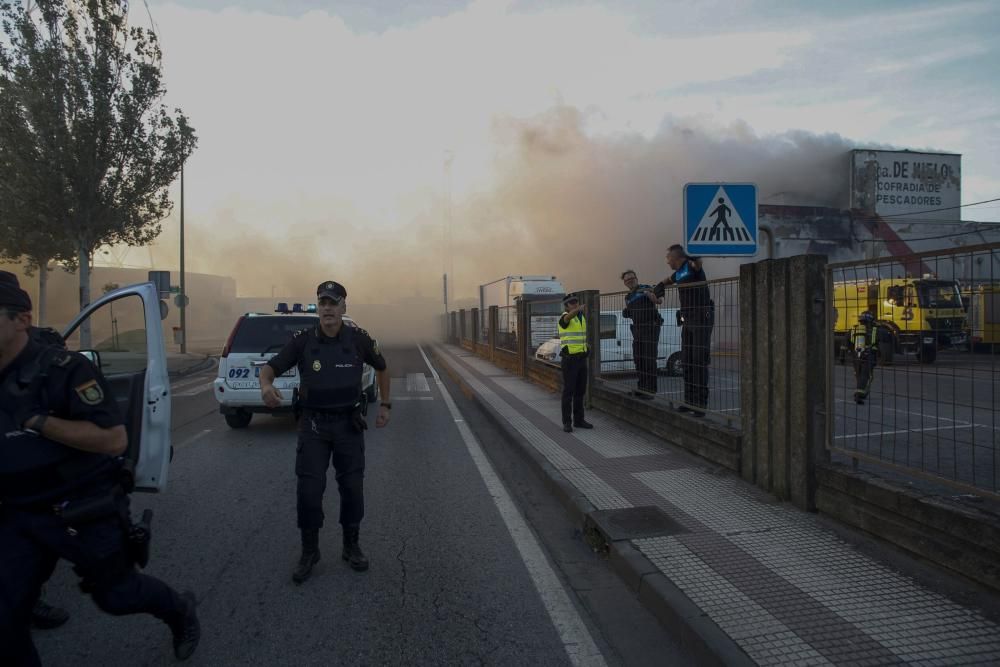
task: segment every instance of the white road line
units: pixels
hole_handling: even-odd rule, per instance
[[[411,400],[426,401],[432,401],[435,399],[431,396],[401,396],[397,395],[392,398],[393,401],[407,401]]]
[[[970,424],[965,425],[952,425],[937,427],[931,427],[915,429],[906,429],[877,432],[871,432],[852,434],[839,435],[834,437],[835,440],[854,438],[860,438],[872,436],[876,436],[905,433],[913,433],[929,431],[937,431],[949,429],[964,429],[975,428],[976,425]]]
[[[530,528],[522,517],[507,491],[491,466],[475,436],[460,417],[461,413],[420,345],[417,345],[455,422],[464,442],[484,481],[508,529],[555,628],[559,634],[569,659],[574,665],[603,666],[607,664],[586,626],[548,561]]]
[[[430,388],[427,379],[424,373],[408,373],[406,380],[406,389],[407,393],[430,393]]]
[[[948,421],[967,426],[972,426],[984,428],[994,428],[990,425],[976,423],[965,420],[958,420],[954,419],[927,413],[920,413],[892,408],[886,407],[881,404],[873,404],[872,405],[878,405],[878,410],[896,412],[919,417],[922,419],[928,419]],[[837,402],[849,404],[855,403],[855,400],[840,399],[836,399]]]
[[[180,443],[176,447],[178,448],[189,445],[203,437],[212,431],[212,429],[205,429],[200,432]]]

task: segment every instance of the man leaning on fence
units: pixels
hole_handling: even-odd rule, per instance
[[[677,312],[677,322],[682,328],[682,365],[684,377],[684,405],[677,407],[680,412],[690,412],[695,416],[704,416],[704,409],[708,407],[709,387],[708,389],[711,338],[714,321],[714,304],[711,299],[706,276],[700,259],[688,256],[681,245],[673,245],[668,250],[666,261],[674,273],[656,285],[653,293],[660,298],[664,295],[666,286],[677,285],[680,308]]]
[[[625,298],[625,306],[622,312],[623,317],[631,320],[632,348],[634,362],[638,377],[638,387],[633,396],[649,400],[653,398],[657,392],[657,351],[661,327],[663,320],[658,310],[658,304],[662,302],[662,298],[655,295],[651,286],[639,283],[635,271],[630,269],[623,272],[621,278],[629,291]]]
[[[572,432],[573,427],[589,429],[594,427],[584,419],[584,397],[586,392],[588,367],[587,360],[589,353],[587,341],[587,320],[578,296],[574,294],[568,294],[563,299],[564,311],[558,322],[558,329],[561,347],[560,359],[563,381],[562,404],[561,402],[563,429],[567,433]]]

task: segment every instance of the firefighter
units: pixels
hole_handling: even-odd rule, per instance
[[[853,327],[850,333],[850,344],[854,354],[854,369],[857,383],[857,387],[854,393],[855,402],[862,406],[869,394],[879,353],[878,348],[878,332],[875,326],[875,316],[868,310],[859,313],[859,324]]]

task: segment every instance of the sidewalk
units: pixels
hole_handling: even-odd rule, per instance
[[[1000,664],[1000,625],[870,558],[822,526],[818,517],[785,505],[733,475],[643,434],[625,428],[616,420],[596,410],[586,414],[596,429],[562,432],[558,396],[509,373],[461,348],[441,345],[434,347],[436,359],[543,469],[558,490],[609,544],[611,563],[662,622],[683,631],[693,646],[726,664],[797,665]]]

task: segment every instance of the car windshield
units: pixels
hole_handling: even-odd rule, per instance
[[[961,308],[962,304],[961,297],[957,286],[954,282],[944,281],[939,282],[921,282],[918,286],[918,296],[921,307],[932,308]]]
[[[289,316],[267,316],[265,317],[248,317],[244,319],[237,331],[230,351],[234,353],[258,353],[271,352],[279,350],[290,340],[295,332],[308,327],[316,323],[317,317]]]

